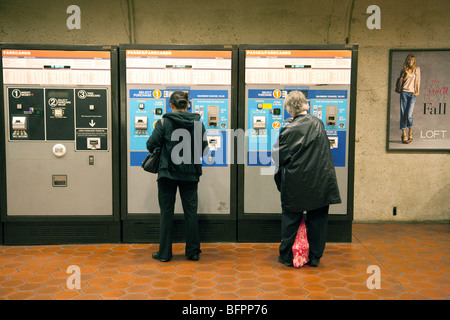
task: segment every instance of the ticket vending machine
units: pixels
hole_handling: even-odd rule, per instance
[[[116,67],[118,60],[117,48],[98,46],[67,46],[11,45],[1,45],[1,100],[2,104],[1,115],[2,128],[1,133],[1,218],[4,225],[4,244],[100,243],[120,241],[119,189],[118,116],[116,96],[118,83]]]
[[[282,45],[265,46],[259,45],[242,45],[239,50],[240,109],[245,111],[239,114],[239,126],[246,131],[244,163],[238,166],[238,241],[280,241],[281,206],[280,194],[275,185],[273,176],[275,167],[271,157],[271,150],[278,137],[279,131],[288,123],[290,116],[284,108],[284,99],[289,92],[296,90],[303,92],[310,106],[310,113],[323,121],[330,142],[330,146],[335,166],[342,203],[330,206],[328,240],[338,242],[351,242],[351,226],[353,218],[353,181],[357,51],[357,45],[296,46]]]
[[[199,200],[198,209],[201,241],[236,241],[236,208],[235,201],[236,167],[233,160],[234,156],[231,131],[237,124],[236,108],[237,98],[237,49],[233,46],[192,46],[120,45],[121,127],[121,214],[123,229],[123,242],[159,242],[159,206],[158,202],[157,175],[148,173],[141,168],[141,164],[147,154],[146,142],[152,133],[156,123],[165,113],[172,112],[169,102],[170,95],[175,91],[189,91],[190,105],[188,112],[200,113],[200,119],[205,126],[209,150],[202,160],[203,170],[198,189]],[[178,194],[175,208],[174,231],[174,241],[182,240],[184,236],[184,218],[180,199]]]

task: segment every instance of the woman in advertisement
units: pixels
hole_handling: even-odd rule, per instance
[[[400,128],[403,132],[401,137],[402,143],[407,144],[411,143],[413,139],[412,134],[413,118],[413,114],[416,98],[419,94],[420,84],[420,68],[416,64],[416,57],[410,53],[406,58],[402,68],[400,79],[401,83],[400,102]],[[408,127],[408,136],[406,130]]]

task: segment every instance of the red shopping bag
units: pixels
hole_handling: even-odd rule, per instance
[[[299,268],[303,266],[308,260],[309,250],[309,244],[307,238],[307,233],[306,228],[305,221],[303,218],[298,230],[296,238],[292,248],[293,256],[293,263],[294,267]]]

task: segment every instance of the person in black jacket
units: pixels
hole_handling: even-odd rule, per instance
[[[171,261],[172,255],[172,228],[177,188],[179,188],[186,225],[185,235],[186,243],[185,254],[188,259],[198,261],[201,254],[197,211],[198,203],[198,195],[197,190],[199,178],[202,174],[202,157],[207,149],[208,143],[204,138],[205,128],[200,119],[200,115],[196,113],[191,113],[187,111],[189,107],[189,94],[182,91],[174,91],[171,96],[169,101],[173,112],[164,114],[162,121],[158,119],[154,130],[147,142],[147,148],[150,153],[157,147],[161,147],[161,153],[157,180],[158,184],[158,198],[160,209],[160,238],[159,251],[152,254],[153,258],[163,262]]]
[[[286,110],[294,119],[281,131],[272,151],[272,157],[277,167],[277,171],[275,175],[275,181],[281,197],[282,215],[282,241],[279,248],[279,262],[289,266],[293,265],[293,258],[292,249],[298,229],[302,220],[304,210],[307,214],[306,221],[307,236],[309,245],[309,265],[314,267],[318,266],[324,251],[326,242],[329,205],[341,202],[329,141],[321,120],[307,113],[309,106],[305,96],[300,91],[294,91],[288,94],[284,102]]]

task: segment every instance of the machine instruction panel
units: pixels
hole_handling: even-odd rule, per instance
[[[8,215],[112,215],[112,167],[111,140],[111,51],[58,50],[48,49],[2,49],[2,62],[5,126]],[[28,200],[24,201],[19,194],[27,194]],[[78,194],[84,201],[72,195]],[[99,195],[98,190],[106,191]]]
[[[232,50],[162,50],[130,50],[125,50],[126,60],[127,132],[128,211],[134,213],[150,213],[159,212],[155,191],[150,191],[150,196],[142,194],[140,190],[152,190],[156,187],[146,176],[142,177],[140,165],[148,153],[146,142],[153,132],[156,123],[164,114],[172,112],[169,101],[171,94],[175,91],[185,91],[189,93],[190,106],[187,111],[198,114],[206,129],[206,137],[209,147],[208,153],[202,157],[203,173],[202,180],[207,182],[203,183],[199,193],[205,193],[199,204],[199,213],[229,213],[230,203],[230,144],[228,136],[231,125],[231,108]]]
[[[350,113],[351,50],[290,50],[245,50],[245,123],[247,132],[245,177],[244,181],[245,199],[244,212],[263,213],[279,212],[279,198],[273,199],[278,193],[270,180],[274,172],[263,168],[274,168],[274,164],[271,158],[271,151],[278,138],[280,130],[288,124],[291,118],[284,107],[284,98],[292,91],[301,91],[305,96],[310,106],[309,113],[322,120],[330,142],[330,147],[340,187],[342,198],[346,199],[348,163],[348,148]],[[345,203],[341,207],[335,206],[331,209],[331,213],[345,213]],[[254,185],[269,185],[270,187],[261,189],[255,188]]]

